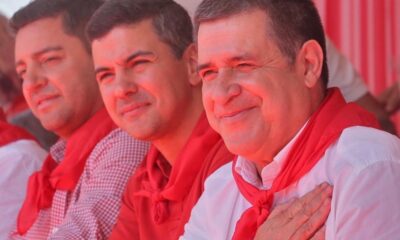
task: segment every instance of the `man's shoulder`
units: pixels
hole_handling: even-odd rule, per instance
[[[356,170],[360,171],[369,166],[390,161],[396,162],[400,163],[400,141],[398,137],[383,131],[372,128],[358,126],[345,129],[337,141],[330,150],[329,153],[331,157],[337,159],[338,163],[343,163],[351,165]]]
[[[44,159],[47,154],[47,153],[36,141],[32,140],[18,140],[1,147],[0,149],[0,153],[9,155],[28,156],[31,158]]]

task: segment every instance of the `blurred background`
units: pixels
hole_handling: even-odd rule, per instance
[[[1,12],[8,17],[9,17],[17,10],[22,6],[26,5],[31,0],[0,0],[0,12]]]

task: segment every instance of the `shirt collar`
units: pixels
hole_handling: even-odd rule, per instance
[[[58,163],[60,163],[64,158],[66,149],[67,141],[62,139],[59,139],[54,145],[50,147],[50,154],[54,160]]]

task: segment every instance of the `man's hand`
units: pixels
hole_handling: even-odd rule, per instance
[[[325,183],[318,186],[318,187],[301,198],[289,203],[277,206],[271,213],[267,220],[259,228],[256,234],[255,240],[303,240],[310,239],[317,240],[324,239],[325,235],[325,229],[324,224],[328,216],[330,211],[332,191],[332,187]]]

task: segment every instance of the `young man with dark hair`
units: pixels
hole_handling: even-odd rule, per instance
[[[107,239],[115,222],[120,205],[123,190],[130,175],[141,161],[148,149],[148,145],[131,137],[115,125],[104,108],[96,81],[89,45],[84,32],[87,22],[92,14],[103,2],[96,0],[87,1],[71,0],[35,0],[20,10],[11,18],[11,25],[16,33],[15,59],[17,72],[22,81],[22,89],[29,106],[45,128],[57,134],[62,139],[51,148],[50,153],[40,171],[30,177],[27,196],[19,214],[15,238],[38,239]]]
[[[196,67],[196,51],[192,42],[192,27],[190,18],[184,9],[173,1],[167,0],[135,1],[123,0],[121,1],[108,1],[96,11],[89,23],[87,31],[91,41],[97,80],[107,109],[117,125],[129,132],[133,137],[151,141],[153,145],[146,158],[131,179],[127,187],[118,221],[110,239],[177,239],[183,232],[183,227],[189,218],[191,210],[204,190],[204,180],[217,169],[233,159],[232,154],[228,152],[219,135],[211,129],[205,116],[201,100],[201,86]],[[314,206],[312,213],[315,219],[325,219],[330,208],[321,208],[321,199],[329,198],[329,191],[323,191],[327,186],[319,188],[290,208],[282,208],[273,221],[280,224],[279,230],[283,229],[288,222],[295,226],[308,218],[299,208],[302,204]],[[309,223],[316,228],[321,225],[314,223]],[[294,233],[298,228],[291,229]],[[287,218],[291,215],[294,220]]]
[[[57,136],[43,128],[38,119],[33,115],[26,102],[22,93],[21,84],[15,71],[14,58],[14,38],[9,28],[8,18],[0,14],[0,94],[0,105],[5,115],[6,121],[13,124],[21,127],[25,129],[35,137],[44,148],[48,150],[50,146],[56,142]]]
[[[236,159],[216,171],[206,180],[204,192],[192,212],[191,218],[185,229],[184,239],[253,239],[273,208],[277,205],[305,194],[323,181],[333,185],[332,203],[323,202],[332,206],[326,224],[326,229],[318,233],[318,237],[329,239],[396,239],[400,233],[400,206],[398,202],[400,198],[400,140],[394,136],[375,129],[377,122],[370,114],[353,104],[346,104],[338,89],[325,89],[328,78],[324,33],[317,11],[311,0],[203,0],[195,15],[197,37],[199,73],[203,81],[203,101],[210,124],[222,137],[229,150],[238,155]]]
[[[132,136],[139,139],[151,141],[153,145],[143,163],[132,177],[127,187],[118,221],[110,239],[176,239],[182,232],[184,224],[190,216],[190,210],[202,192],[204,179],[216,169],[232,159],[232,155],[227,150],[218,134],[209,127],[202,108],[200,80],[197,75],[195,65],[196,52],[192,42],[192,27],[190,18],[182,7],[172,1],[126,1],[107,1],[93,16],[88,27],[88,35],[92,42],[92,49],[97,78],[105,105],[114,121]]]

